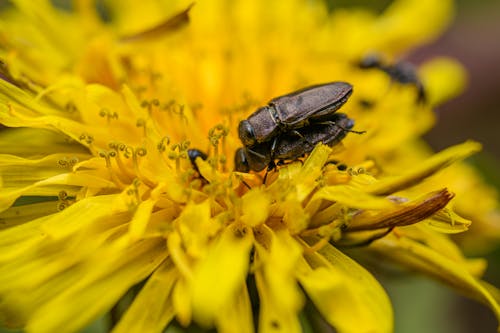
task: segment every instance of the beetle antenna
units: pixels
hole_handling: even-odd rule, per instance
[[[342,129],[344,131],[353,133],[358,134],[364,134],[367,132],[365,131],[357,131],[349,129],[346,128],[341,126],[336,123],[335,124],[335,125]]]

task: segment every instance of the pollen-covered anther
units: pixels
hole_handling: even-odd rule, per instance
[[[170,147],[171,149],[168,154],[168,158],[175,161],[176,163],[176,170],[179,171],[180,169],[180,160],[183,159],[187,159],[188,155],[187,151],[190,145],[190,141],[186,140],[179,143],[174,144]]]
[[[165,152],[166,148],[169,146],[170,142],[170,138],[168,136],[164,136],[161,140],[157,145],[157,148],[160,153]]]
[[[139,191],[139,187],[141,183],[141,182],[137,177],[127,189],[125,193],[129,196],[133,197],[133,199],[128,205],[130,209],[134,209],[141,201]]]
[[[229,129],[226,125],[218,124],[209,130],[208,137],[211,144],[214,148],[214,157],[210,160],[216,170],[219,163],[223,165],[223,171],[225,171],[224,168],[226,161],[225,157],[220,156],[220,151],[225,151],[225,144],[226,138],[229,133]]]
[[[160,108],[161,110],[169,112],[175,114],[179,115],[182,119],[187,121],[187,119],[184,114],[184,109],[186,107],[182,104],[177,103],[175,100],[170,100],[162,105]]]
[[[68,101],[64,107],[64,109],[69,113],[73,113],[78,111],[78,109],[75,103],[71,101]]]
[[[110,156],[108,151],[101,150],[100,152],[99,150],[99,157],[104,158],[106,162],[106,167],[109,168],[111,167],[111,163],[110,158],[112,156]]]
[[[130,146],[126,146],[123,150],[124,152],[123,156],[126,158],[132,158],[133,174],[138,178],[145,184],[150,187],[155,187],[156,185],[154,182],[148,179],[141,174],[139,167],[139,162],[138,157],[142,157],[147,155],[147,149],[143,147],[139,147],[135,148]],[[124,171],[128,176],[129,173],[124,167],[122,163],[120,169]],[[117,155],[113,155],[118,157],[117,160],[117,164],[119,160],[119,154]]]
[[[106,118],[108,122],[112,119],[118,119],[118,113],[114,111],[111,111],[105,108],[104,108],[99,111],[99,116],[103,118]]]
[[[147,100],[143,100],[141,103],[141,107],[147,109],[149,115],[151,115],[152,112],[155,107],[159,107],[160,103],[158,99],[153,99],[149,101]]]
[[[113,150],[108,152],[110,157],[113,157],[118,167],[121,176],[128,177],[130,181],[135,176],[131,169],[125,165],[122,159],[122,154],[124,158],[129,158],[132,154],[132,149],[123,143],[119,142],[109,142],[108,147]]]
[[[79,140],[86,144],[86,145],[90,145],[92,144],[94,140],[93,136],[87,133],[83,133],[79,136]]]
[[[58,198],[57,209],[60,211],[64,210],[66,208],[75,202],[74,198],[68,196],[68,193],[65,191],[63,190],[58,193]]]
[[[68,196],[67,192],[63,190],[59,192],[58,195],[58,199],[62,201],[63,200],[65,200]]]
[[[366,169],[363,167],[352,167],[347,169],[347,173],[351,176],[355,176],[359,175],[364,174],[366,173]]]
[[[69,158],[65,157],[57,161],[58,166],[61,166],[59,167],[70,169],[79,162],[79,159],[76,157]]]
[[[141,126],[143,129],[143,133],[145,137],[147,134],[147,123],[146,119],[142,118],[138,118],[136,122],[136,127],[140,128]]]

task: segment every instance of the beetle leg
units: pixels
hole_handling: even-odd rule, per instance
[[[272,143],[270,150],[270,156],[271,160],[266,170],[263,181],[263,184],[266,184],[268,173],[272,170],[276,169],[276,165],[274,161],[274,155],[278,140],[278,137],[275,137]]]
[[[292,130],[288,132],[288,134],[296,136],[302,139],[307,142],[310,146],[314,146],[315,144],[309,140],[310,139],[302,135],[299,131],[295,130]]]
[[[271,161],[268,166],[266,170],[265,176],[264,174],[263,184],[266,185],[267,177],[269,172],[276,169],[276,165],[274,161],[275,160],[271,160]]]

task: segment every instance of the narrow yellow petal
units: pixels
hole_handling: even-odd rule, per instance
[[[486,269],[486,260],[481,258],[470,259],[466,258],[459,247],[448,235],[437,232],[428,227],[424,224],[417,224],[415,225],[409,226],[402,228],[398,228],[397,233],[398,236],[406,237],[426,245],[430,249],[451,260],[457,262],[458,265],[464,267],[471,274],[476,277],[479,277],[483,275]]]
[[[263,227],[262,232],[266,233],[270,241],[270,249],[264,249],[260,246],[256,246],[256,268],[255,277],[260,303],[259,326],[259,331],[264,332],[301,332],[300,324],[298,318],[298,314],[303,305],[304,299],[303,295],[298,287],[297,282],[294,276],[302,250],[291,236],[284,232],[279,232],[275,233],[269,229]]]
[[[134,216],[130,222],[129,228],[129,232],[131,241],[135,241],[141,239],[145,232],[154,206],[156,201],[157,200],[149,199],[148,200],[142,201],[137,208],[135,212]]]
[[[95,317],[110,309],[120,297],[133,285],[146,277],[165,259],[166,253],[163,240],[147,240],[117,251],[111,245],[108,251],[101,250],[92,259],[87,261],[85,269],[88,269],[88,273],[80,276],[80,280],[60,293],[38,309],[29,320],[26,327],[27,331],[40,333],[49,332],[75,331],[81,328]]]
[[[172,301],[176,316],[177,321],[183,326],[187,327],[191,323],[192,317],[192,306],[190,300],[187,296],[190,292],[188,282],[183,278],[179,278],[173,289],[172,296]]]
[[[64,154],[70,159],[73,155],[88,154],[88,151],[85,147],[74,141],[69,141],[67,136],[60,133],[44,129],[26,128],[3,128],[0,132],[0,151],[4,154],[16,155],[21,157],[30,158],[39,158],[46,155],[59,153]],[[18,142],[14,146],[12,142]]]
[[[374,33],[378,34],[385,43],[378,47],[384,49],[395,49],[398,53],[413,45],[430,41],[437,37],[450,22],[453,14],[453,2],[450,0],[444,0],[437,3],[431,0],[399,0],[391,2],[390,6],[384,11],[380,18],[374,23]],[[429,24],[425,25],[419,24],[423,16],[429,20]]]
[[[36,219],[40,217],[47,216],[59,212],[59,202],[54,200],[36,203],[21,205],[14,206],[0,213],[0,230],[22,224]]]
[[[297,199],[300,201],[304,200],[312,191],[316,186],[316,182],[317,178],[321,175],[323,165],[325,164],[332,149],[327,146],[322,144],[318,144],[311,153],[300,170],[300,172],[295,179],[296,183]]]
[[[195,258],[202,256],[206,250],[209,238],[216,234],[220,226],[215,220],[211,219],[210,204],[209,200],[206,200],[199,204],[195,204],[191,203],[186,206],[176,221],[174,222],[177,227],[183,243],[183,246],[187,254]]]
[[[394,203],[386,198],[380,197],[367,193],[363,190],[347,185],[338,185],[334,186],[327,186],[322,188],[315,192],[315,193],[311,199],[310,204],[317,200],[326,200],[343,204],[347,206],[362,209],[385,209],[394,207]]]
[[[157,332],[161,333],[174,316],[174,311],[170,294],[175,282],[179,277],[179,273],[175,268],[171,261],[165,260],[155,271],[135,298],[132,304],[127,310],[116,326],[113,328],[112,333],[144,332],[153,333]]]
[[[233,300],[232,304],[230,303],[220,311],[216,320],[216,326],[219,333],[231,333],[235,332],[248,333],[254,333],[252,310],[250,299],[245,285],[239,293]]]
[[[469,226],[471,225],[472,221],[463,218],[454,212],[450,209],[445,208],[439,211],[430,218],[423,222],[431,228],[442,233],[454,234],[462,232],[467,231]]]
[[[443,58],[435,58],[432,60],[423,64],[420,68],[419,73],[421,75],[421,79],[428,92],[428,100],[431,105],[436,106],[441,104],[457,96],[465,89],[466,83],[466,73],[464,67],[453,59],[441,57]]]
[[[440,170],[455,162],[463,159],[481,150],[481,146],[479,143],[472,141],[467,141],[465,143],[448,148],[436,154],[419,164],[413,169],[406,171],[404,175],[398,177],[382,179],[378,182],[366,186],[366,191],[373,194],[383,195],[384,194],[391,194],[400,190],[407,188],[416,184]]]
[[[250,226],[256,226],[265,222],[268,217],[270,206],[270,199],[267,193],[258,188],[254,188],[246,193],[242,198],[242,212],[241,221],[246,224]]]
[[[192,280],[189,281],[190,285],[191,297],[194,318],[201,324],[207,326],[213,325],[219,311],[223,308],[228,305],[245,283],[245,278],[247,273],[250,250],[252,243],[252,236],[249,229],[243,226],[234,226],[226,229],[208,250],[206,257],[200,260],[194,270]]]
[[[317,253],[306,253],[305,257],[311,267],[309,268],[303,264],[298,275],[299,280],[317,308],[326,320],[340,332],[391,332],[393,327],[393,317],[392,308],[388,296],[374,277],[361,266],[331,245],[327,244]],[[309,239],[313,244],[318,239]]]
[[[370,248],[382,255],[412,269],[415,269],[445,283],[449,286],[468,297],[475,299],[487,305],[493,312],[498,319],[500,319],[500,304],[490,292],[489,290],[484,287],[480,280],[474,277],[469,271],[469,267],[445,256],[431,248],[406,237],[390,237],[388,236],[372,244]]]

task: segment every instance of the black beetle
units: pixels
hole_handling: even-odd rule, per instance
[[[272,99],[267,105],[258,109],[246,119],[239,123],[238,131],[239,137],[245,147],[273,140],[282,133],[288,132],[306,126],[310,123],[323,121],[342,106],[347,101],[353,89],[351,84],[344,82],[331,82],[307,87],[289,94]],[[295,130],[293,133],[297,134]]]
[[[354,121],[342,113],[336,113],[323,123],[314,124],[298,129],[300,136],[288,133],[281,134],[275,142],[266,142],[248,147],[239,148],[235,154],[235,170],[240,172],[261,171],[267,167],[269,171],[276,166],[275,160],[295,160],[311,152],[318,143],[322,143],[331,147],[337,144],[350,132],[354,125]]]
[[[425,89],[417,73],[417,70],[415,66],[409,62],[405,61],[401,61],[393,64],[385,64],[379,56],[375,54],[370,54],[362,59],[359,63],[358,66],[363,69],[367,69],[376,68],[386,73],[392,80],[401,84],[413,84],[417,90],[417,103],[425,103],[427,99]]]

